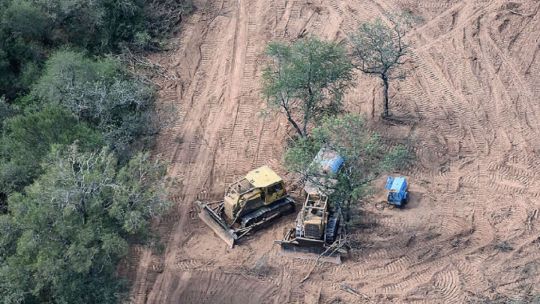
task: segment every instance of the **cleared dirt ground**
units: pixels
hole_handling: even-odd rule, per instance
[[[540,169],[540,5],[539,1],[423,0],[196,0],[198,11],[186,22],[174,50],[150,59],[166,68],[167,76],[159,80],[161,103],[165,109],[174,104],[174,124],[167,126],[160,136],[157,156],[171,162],[169,174],[179,180],[170,190],[176,207],[156,227],[167,246],[162,255],[143,248],[134,248],[129,269],[133,282],[132,303],[348,303],[479,303],[520,301],[529,302],[540,293]],[[402,173],[410,178],[412,201],[405,210],[377,209],[382,192],[369,199],[361,215],[361,227],[354,235],[356,250],[343,265],[324,265],[316,269],[309,280],[300,284],[313,262],[281,258],[271,241],[281,238],[285,227],[292,225],[294,216],[281,219],[277,224],[250,237],[233,250],[227,248],[193,213],[192,202],[198,198],[220,199],[226,185],[249,170],[263,164],[270,165],[292,183],[292,177],[282,170],[281,162],[288,126],[279,115],[264,114],[265,102],[260,96],[260,76],[265,60],[263,53],[267,43],[274,39],[291,41],[305,35],[316,35],[326,39],[343,41],[362,22],[399,10],[408,10],[424,19],[410,35],[416,67],[406,80],[391,85],[392,110],[406,122],[390,124],[379,120],[380,85],[376,80],[358,76],[358,84],[347,96],[348,107],[353,112],[365,114],[383,135],[412,143],[417,159],[413,169]],[[363,295],[355,295],[344,290],[346,285]],[[383,180],[374,184],[375,189],[382,189]]]

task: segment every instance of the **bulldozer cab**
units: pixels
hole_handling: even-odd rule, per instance
[[[228,218],[232,220],[250,211],[255,210],[265,205],[269,205],[285,196],[286,192],[283,180],[272,170],[268,166],[264,166],[251,171],[243,178],[230,185],[225,195],[224,204],[224,209]]]
[[[267,205],[279,199],[285,195],[285,190],[283,182],[279,182],[266,188],[265,191],[265,204]]]
[[[264,196],[265,205],[271,204],[286,194],[283,180],[272,170],[268,166],[264,166],[257,169],[250,171],[246,176],[246,178],[254,188],[261,189],[262,196]]]

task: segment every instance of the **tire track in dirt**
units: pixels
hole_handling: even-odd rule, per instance
[[[179,134],[179,140],[172,163],[171,175],[182,179],[183,202],[174,207],[179,209],[180,216],[173,229],[165,255],[165,272],[170,271],[167,267],[175,264],[175,248],[185,242],[190,235],[190,229],[187,225],[189,208],[181,207],[184,203],[188,207],[195,197],[204,187],[205,179],[201,178],[201,172],[212,168],[201,168],[202,160],[211,158],[214,151],[209,150],[208,143],[215,144],[215,133],[208,134],[205,124],[215,118],[218,113],[212,110],[220,100],[224,87],[216,86],[207,80],[215,80],[217,74],[221,74],[227,71],[226,64],[214,56],[218,48],[226,48],[228,42],[221,37],[212,37],[218,28],[228,23],[227,18],[220,15],[219,11],[230,9],[231,2],[209,1],[201,11],[200,15],[193,16],[194,23],[188,25],[184,32],[186,36],[184,40],[185,44],[180,52],[180,56],[193,56],[199,59],[193,60],[194,68],[184,75],[185,79],[184,93],[177,97],[183,100],[179,103],[186,111],[179,111],[181,129],[176,126],[170,132]],[[160,287],[165,283],[160,275],[155,283],[149,298],[150,302],[160,291]],[[164,141],[166,146],[175,145],[170,139]],[[205,117],[206,121],[199,118]]]
[[[148,268],[150,267],[151,255],[150,250],[141,248],[139,251],[143,251],[138,261],[138,267],[135,279],[133,283],[132,288],[133,292],[130,297],[130,303],[146,303],[146,287],[148,272]]]
[[[422,28],[418,29],[418,33],[432,33],[432,37],[426,36],[422,36],[427,42],[417,47],[417,51],[425,51],[435,45],[442,44],[450,37],[458,36],[459,32],[462,31],[471,26],[471,21],[473,21],[483,14],[493,6],[498,5],[500,2],[492,1],[477,1],[472,0],[468,1],[464,1],[465,3],[461,10],[456,8],[460,5],[456,5],[448,10],[455,10],[454,14],[460,14],[461,21],[452,26],[450,31],[447,31],[441,34],[440,29],[445,29],[446,27],[439,26],[437,22],[445,22],[444,19],[449,17],[444,14],[433,18],[431,22],[427,23],[428,28]],[[484,6],[476,7],[476,2],[484,3]],[[429,28],[429,26],[437,26],[435,29]],[[462,16],[466,14],[466,18]]]

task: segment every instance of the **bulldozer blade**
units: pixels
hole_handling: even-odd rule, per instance
[[[208,226],[232,249],[238,237],[234,231],[230,229],[220,216],[215,212],[205,203],[198,201],[195,203],[199,206],[199,211],[198,215],[204,223]]]
[[[334,252],[331,254],[325,253],[323,256],[324,249],[316,247],[303,247],[295,243],[285,242],[280,242],[280,251],[279,255],[281,256],[300,259],[309,260],[317,260],[321,262],[326,262],[336,264],[342,264],[340,252]]]

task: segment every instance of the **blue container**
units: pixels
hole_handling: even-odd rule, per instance
[[[344,162],[344,160],[339,154],[335,153],[332,157],[328,158],[323,158],[320,163],[322,168],[328,168],[326,169],[331,172],[328,172],[333,175],[337,173]]]
[[[332,187],[337,182],[334,178],[344,163],[344,158],[339,155],[336,151],[323,147],[317,154],[309,167],[313,170],[313,176],[307,180],[304,186],[304,191],[309,194],[324,193],[328,195],[333,192]]]
[[[323,147],[319,151],[313,161],[312,166],[315,164],[317,169],[320,174],[325,174],[331,176],[337,174],[337,173],[344,162],[344,160],[336,151]]]

